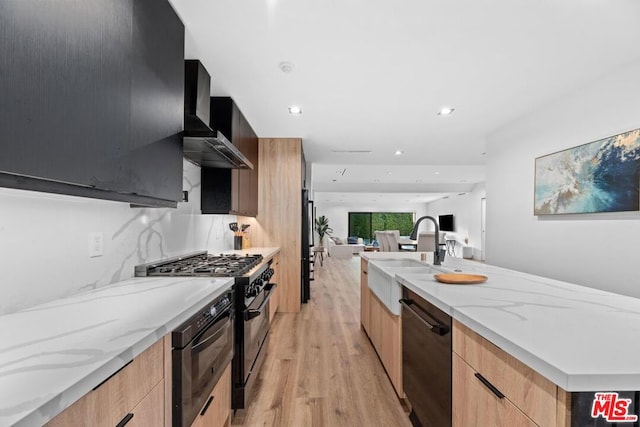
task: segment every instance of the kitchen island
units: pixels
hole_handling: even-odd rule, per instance
[[[502,351],[558,387],[558,398],[563,397],[568,412],[572,395],[576,401],[579,391],[593,400],[597,391],[616,392],[640,390],[640,365],[637,360],[640,349],[640,300],[634,298],[514,271],[464,259],[447,258],[441,268],[451,271],[485,275],[489,278],[485,283],[473,285],[450,285],[437,282],[431,274],[396,273],[397,281],[454,318],[454,348],[457,335],[468,332]],[[417,253],[362,253],[363,262],[394,258],[419,258]],[[427,261],[431,260],[432,254],[427,254]]]

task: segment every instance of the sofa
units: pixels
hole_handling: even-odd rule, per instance
[[[347,243],[347,239],[342,239],[333,237],[327,238],[327,247],[328,255],[332,257],[339,258],[349,258],[358,253],[364,251],[365,246],[362,239],[358,239],[358,243]]]

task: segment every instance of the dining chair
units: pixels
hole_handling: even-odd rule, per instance
[[[435,251],[435,240],[434,242],[435,232],[433,231],[425,231],[419,233],[417,243],[417,252],[431,252]],[[439,244],[445,244],[445,240],[446,232],[439,232]]]
[[[390,244],[388,236],[386,232],[387,231],[381,231],[380,234],[382,246],[382,251],[385,252],[389,252],[390,250]]]
[[[399,242],[399,231],[397,230],[387,230],[384,234],[385,234],[387,241],[388,247],[389,247],[388,251],[391,252],[396,252],[400,251]],[[396,236],[396,231],[397,231],[397,235]]]

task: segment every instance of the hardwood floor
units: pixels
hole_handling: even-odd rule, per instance
[[[389,426],[410,427],[410,423],[381,364],[366,335],[360,328],[359,315],[359,301],[360,257],[345,260],[325,257],[323,267],[316,266],[315,279],[311,284],[311,301],[303,306],[300,313],[277,313],[271,328],[271,339],[266,358],[255,387],[250,406],[244,410],[236,412],[231,425],[252,427],[259,426],[318,426]]]

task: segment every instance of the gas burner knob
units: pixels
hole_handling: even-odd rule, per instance
[[[209,309],[209,313],[208,313],[211,317],[215,317],[217,314],[217,308],[215,306],[211,306]]]

